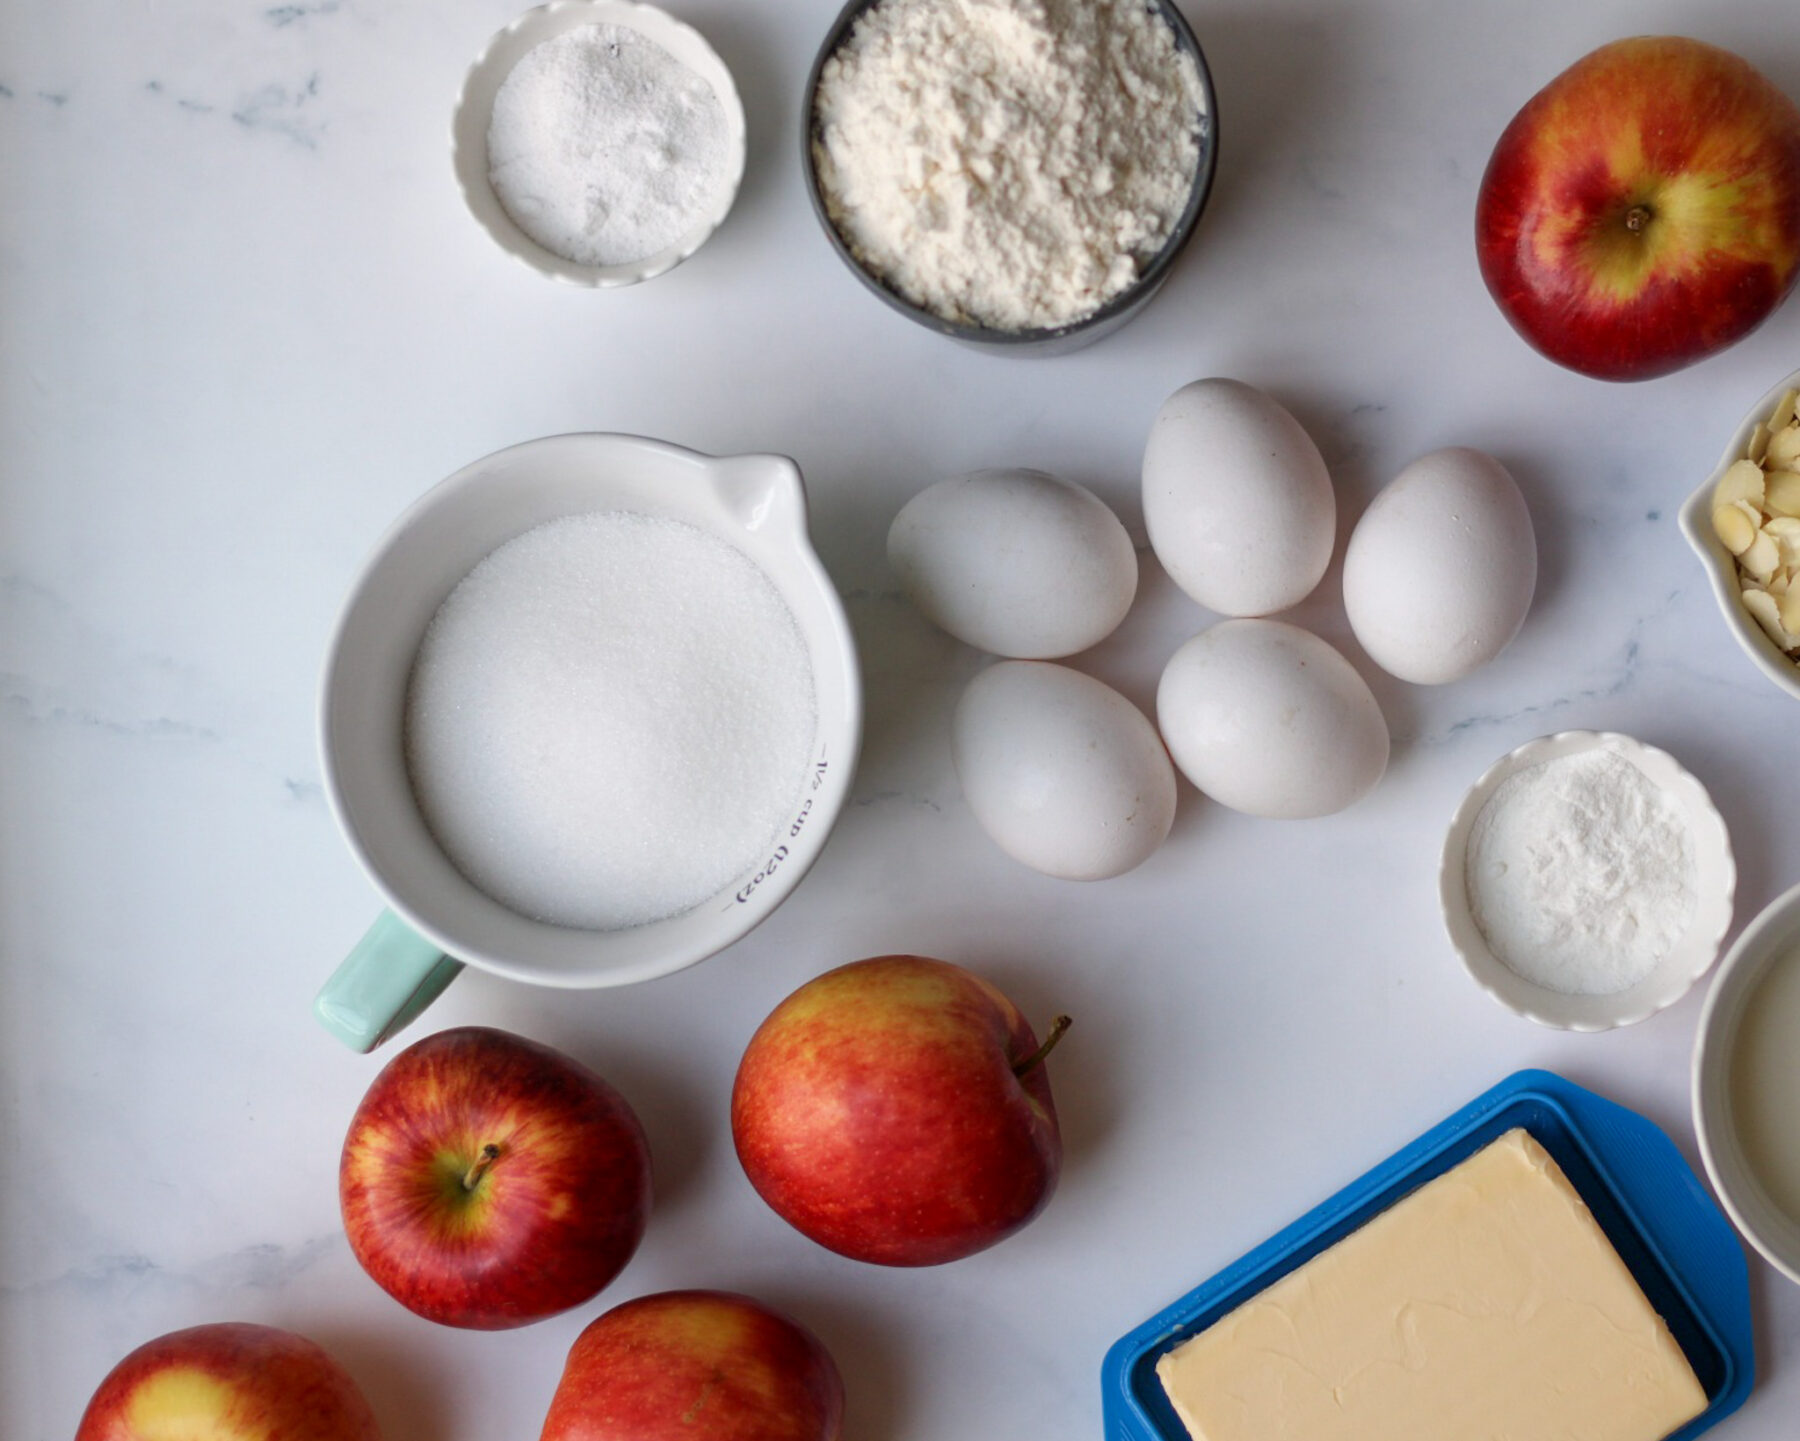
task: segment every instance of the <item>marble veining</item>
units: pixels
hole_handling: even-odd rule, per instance
[[[312,19],[337,13],[341,8],[336,0],[321,0],[318,4],[287,4],[269,7],[263,11],[264,18],[275,28],[280,29],[302,25]]]
[[[340,1232],[309,1239],[294,1248],[274,1243],[254,1243],[202,1261],[172,1268],[143,1253],[99,1254],[80,1266],[53,1276],[17,1283],[0,1284],[0,1295],[17,1296],[77,1293],[100,1299],[127,1286],[140,1291],[147,1285],[167,1290],[227,1294],[247,1290],[278,1291],[297,1280],[327,1257],[343,1253],[346,1245]]]
[[[1434,891],[1443,828],[1468,785],[1502,752],[1557,728],[1620,729],[1669,750],[1710,789],[1740,855],[1739,925],[1800,874],[1800,778],[1781,764],[1794,710],[1735,647],[1673,519],[1752,399],[1800,363],[1800,301],[1725,355],[1659,382],[1606,386],[1560,372],[1517,340],[1482,289],[1470,242],[1475,188],[1496,134],[1535,86],[1601,41],[1666,23],[1735,49],[1800,96],[1787,0],[1648,18],[1628,2],[1301,0],[1187,9],[1219,86],[1220,173],[1192,247],[1144,316],[1088,352],[1031,363],[966,352],[889,314],[842,271],[805,204],[794,138],[799,88],[839,0],[671,0],[733,66],[750,118],[751,164],[735,213],[701,253],[660,279],[617,293],[556,287],[503,257],[465,214],[448,165],[447,122],[468,62],[526,0],[160,0],[156,6],[13,5],[0,87],[0,770],[0,1437],[65,1441],[99,1378],[125,1350],[165,1330],[228,1317],[295,1326],[337,1350],[372,1397],[389,1441],[483,1441],[532,1433],[575,1334],[607,1302],[677,1285],[756,1292],[810,1322],[840,1359],[859,1441],[1099,1433],[1098,1366],[1107,1343],[1513,1069],[1545,1064],[1652,1116],[1694,1157],[1686,1077],[1701,993],[1627,1032],[1583,1037],[1536,1029],[1480,995],[1448,951]],[[514,1334],[451,1334],[403,1313],[362,1276],[339,1229],[334,1177],[345,1126],[382,1059],[350,1056],[311,1020],[311,996],[379,907],[327,814],[313,739],[317,679],[338,604],[386,525],[429,484],[482,454],[533,436],[585,429],[648,433],[714,453],[780,451],[800,461],[819,547],[862,646],[868,737],[852,800],[812,874],[762,927],[723,955],[665,980],[611,992],[550,992],[467,974],[416,1028],[495,1024],[567,1049],[619,1083],[643,1117],[658,1167],[658,1203],[641,1252],[601,1302]],[[888,522],[927,483],[982,466],[1039,466],[1092,486],[1140,542],[1141,595],[1118,634],[1073,662],[1150,710],[1164,661],[1212,618],[1173,587],[1144,546],[1137,473],[1151,416],[1173,389],[1212,374],[1266,387],[1316,435],[1340,494],[1339,561],[1291,618],[1339,645],[1371,682],[1396,742],[1388,776],[1361,804],[1315,823],[1256,822],[1183,788],[1170,842],[1134,873],[1084,887],[1028,873],[986,841],[961,798],[948,750],[960,688],[987,662],[915,616],[884,563]],[[804,1243],[749,1191],[733,1156],[724,1103],[747,1034],[784,994],[830,965],[891,950],[943,955],[989,975],[1036,1021],[1075,1015],[1051,1068],[1068,1154],[1060,1191],[1033,1225],[992,1252],[921,1274],[866,1269]],[[1455,443],[1492,451],[1517,475],[1540,536],[1540,590],[1520,637],[1491,667],[1450,687],[1411,688],[1373,671],[1341,614],[1341,542],[1375,491],[1418,454]],[[1800,1291],[1753,1263],[1763,1379],[1730,1441],[1788,1441],[1800,1406]]]
[[[314,117],[314,107],[320,95],[320,76],[316,71],[298,84],[271,83],[239,100],[231,109],[231,118],[247,130],[266,131],[282,135],[310,149],[318,147],[327,123]]]

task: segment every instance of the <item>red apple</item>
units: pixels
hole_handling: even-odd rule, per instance
[[[305,1337],[280,1329],[248,1323],[214,1323],[174,1332],[145,1343],[121,1360],[103,1380],[81,1419],[74,1441],[171,1441],[205,1437],[214,1441],[381,1441],[373,1411],[351,1378],[327,1352]]]
[[[651,1199],[649,1155],[642,1127],[621,1094],[592,1071],[547,1046],[501,1031],[472,1027],[441,1032],[418,1042],[393,1059],[375,1079],[352,1120],[340,1163],[340,1197],[345,1227],[354,1253],[373,1279],[406,1307],[434,1321],[474,1329],[499,1329],[531,1323],[588,1300],[615,1277],[635,1251],[646,1225]]]
[[[1503,313],[1526,340],[1555,362],[1608,381],[1647,379],[1690,365],[1744,338],[1776,309],[1800,277],[1800,110],[1744,60],[1712,45],[1677,37],[1638,37],[1607,44],[1564,71],[1528,102],[1503,131],[1481,182],[1476,217],[1477,251],[1483,277]]]
[[[814,1241],[851,1258],[891,1265],[928,1265],[958,1259],[998,1242],[1031,1221],[1046,1203],[1061,1169],[1061,1141],[1043,1056],[1069,1022],[1059,1017],[1043,1048],[1015,1007],[989,983],[951,963],[914,956],[887,956],[852,963],[815,978],[781,1003],[752,1037],[737,1074],[730,1108],[736,1149],[751,1183],[777,1213]]]
[[[805,1328],[749,1297],[718,1291],[676,1291],[642,1297],[620,1305],[592,1322],[574,1342],[544,1424],[540,1441],[837,1441],[841,1434],[845,1394],[837,1367],[821,1343]]]

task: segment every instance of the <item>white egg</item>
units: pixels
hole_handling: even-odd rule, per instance
[[[967,801],[979,823],[1006,854],[1043,873],[1070,880],[1097,880],[1121,874],[1143,862],[1169,834],[1177,801],[1174,769],[1151,723],[1130,701],[1102,682],[1066,667],[1042,662],[1003,661],[978,674],[964,691],[953,720],[953,761]]]
[[[1537,553],[1529,512],[1514,480],[1497,460],[1472,448],[1451,448],[1432,452],[1413,462],[1379,493],[1359,521],[1346,550],[1343,581],[1345,609],[1354,634],[1373,661],[1398,678],[1422,685],[1456,681],[1495,657],[1514,638],[1529,610],[1536,584]]]
[[[906,593],[928,618],[960,640],[996,655],[1036,659],[1066,656],[1091,647],[1115,629],[1131,606],[1138,584],[1137,554],[1123,525],[1105,503],[1084,487],[1037,470],[997,468],[944,480],[916,495],[896,516],[888,535],[888,558]]]
[[[1374,696],[1358,672],[1327,642],[1300,628],[1278,621],[1243,619],[1222,622],[1185,643],[1167,663],[1158,689],[1157,713],[1162,735],[1178,767],[1198,788],[1228,807],[1257,816],[1292,818],[1320,816],[1342,810],[1372,789],[1384,773],[1389,753],[1389,731]]]
[[[1142,482],[1144,514],[1152,549],[1175,582],[1200,604],[1228,616],[1262,616],[1296,605],[1314,589],[1329,564],[1335,540],[1336,504],[1329,473],[1315,444],[1289,412],[1262,391],[1236,380],[1213,378],[1187,385],[1167,399],[1153,423],[1144,457]]]

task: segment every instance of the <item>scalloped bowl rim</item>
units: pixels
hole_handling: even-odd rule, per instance
[[[725,220],[736,200],[747,162],[747,128],[743,104],[730,70],[698,30],[657,7],[634,0],[551,0],[523,13],[494,34],[468,68],[451,117],[451,157],[460,192],[471,215],[500,248],[535,271],[563,283],[590,288],[616,288],[648,280],[669,271],[696,252]],[[529,238],[503,209],[488,180],[487,136],[495,93],[516,64],[535,46],[568,30],[592,24],[613,24],[639,32],[710,83],[724,110],[732,152],[732,166],[711,207],[679,240],[653,255],[631,262],[605,266],[584,264],[556,254]]]
[[[1681,1000],[1712,966],[1731,923],[1737,870],[1724,820],[1701,783],[1666,752],[1621,733],[1571,730],[1536,738],[1503,755],[1486,770],[1465,795],[1448,828],[1440,858],[1439,897],[1446,931],[1459,960],[1478,985],[1499,1003],[1519,1015],[1548,1027],[1581,1032],[1605,1031],[1640,1022]],[[1464,867],[1469,837],[1481,809],[1503,781],[1527,767],[1558,757],[1603,748],[1627,758],[1682,805],[1696,849],[1697,893],[1694,916],[1682,940],[1642,982],[1608,995],[1568,995],[1529,982],[1493,955],[1476,925],[1468,901]]]

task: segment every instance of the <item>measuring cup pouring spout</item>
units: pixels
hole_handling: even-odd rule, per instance
[[[797,464],[788,457],[772,454],[748,454],[711,459],[707,463],[713,492],[725,513],[735,518],[745,531],[791,536],[801,544],[807,544],[808,513],[803,483]]]

